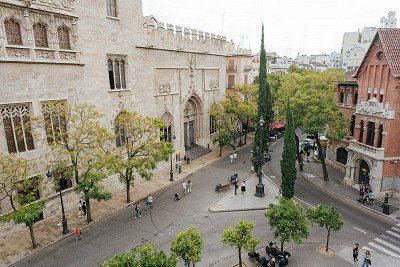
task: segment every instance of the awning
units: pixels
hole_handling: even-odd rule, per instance
[[[270,125],[270,129],[279,129],[285,127],[285,123],[282,119],[282,121],[277,122],[279,123],[272,124]]]

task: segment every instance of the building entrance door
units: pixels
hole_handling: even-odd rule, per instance
[[[195,143],[194,132],[194,121],[190,121],[189,124],[189,146],[191,146]]]
[[[186,121],[184,124],[184,143],[185,147],[186,147],[190,146],[188,132],[188,124]]]
[[[369,185],[370,181],[370,169],[368,164],[365,160],[361,160],[359,170],[359,184],[368,185]]]

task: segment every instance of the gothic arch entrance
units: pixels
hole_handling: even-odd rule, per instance
[[[196,144],[196,142],[200,137],[200,133],[202,118],[202,109],[200,100],[197,96],[193,95],[188,100],[185,105],[184,112],[184,126],[183,128],[184,134],[183,133],[185,149],[189,149]]]
[[[359,163],[358,176],[359,184],[369,185],[370,181],[370,169],[369,165],[366,161],[362,159]]]

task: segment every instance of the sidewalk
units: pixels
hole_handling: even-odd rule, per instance
[[[381,200],[376,200],[374,204],[371,205],[363,204],[357,201],[357,198],[359,194],[358,190],[345,184],[342,182],[344,175],[343,173],[328,165],[327,164],[327,169],[329,176],[330,181],[324,181],[323,178],[322,167],[320,163],[314,160],[309,162],[305,162],[305,164],[303,172],[298,171],[299,175],[306,180],[323,191],[338,198],[343,199],[350,203],[371,211],[382,216],[388,217],[396,221],[400,221],[400,202],[393,198],[389,198],[390,210],[390,215],[383,214],[381,206],[382,202]]]
[[[371,251],[371,256],[372,266],[400,266],[400,259],[394,257],[379,253],[380,252],[373,251],[372,253]],[[335,253],[343,259],[352,264],[353,264],[352,249],[352,247],[346,246],[343,246],[343,248]],[[366,249],[360,249],[359,252],[359,263],[361,266],[363,259],[363,255],[364,257]]]
[[[263,176],[263,182],[265,186],[265,196],[261,198],[254,195],[255,193],[255,187],[258,182],[258,178],[255,175],[246,180],[246,190],[245,194],[241,194],[240,190],[240,186],[237,191],[237,195],[234,194],[234,185],[231,186],[229,193],[214,203],[209,207],[209,212],[229,212],[238,211],[261,210],[265,210],[272,203],[278,203],[276,198],[279,194],[279,189],[270,181]],[[239,185],[241,185],[242,180],[240,180]]]
[[[204,167],[220,159],[219,154],[219,148],[215,147],[210,153],[202,157],[192,161],[189,165],[185,164],[182,167],[182,172],[179,176],[174,168],[174,182],[169,182],[169,176],[170,168],[167,166],[155,172],[152,180],[146,181],[138,177],[135,182],[135,187],[131,188],[131,204],[126,204],[126,192],[123,186],[116,189],[108,188],[112,192],[112,196],[111,200],[104,202],[91,201],[92,214],[94,221],[89,224],[86,223],[85,218],[77,216],[77,210],[73,204],[71,209],[66,209],[66,215],[71,233],[66,235],[62,235],[61,230],[61,213],[44,219],[34,225],[34,230],[38,248],[34,250],[31,246],[30,234],[27,227],[8,223],[8,229],[21,228],[21,230],[9,235],[5,238],[0,239],[0,266],[7,266],[23,258],[65,238],[71,236],[76,226],[80,226],[85,234],[85,228],[100,220],[112,215],[122,209],[144,199],[148,194],[156,192],[171,185],[176,183]],[[232,150],[229,148],[224,148],[222,157],[226,157]],[[253,136],[249,136],[248,140],[248,144],[252,143]],[[70,194],[76,194],[73,192],[65,193],[65,199]]]

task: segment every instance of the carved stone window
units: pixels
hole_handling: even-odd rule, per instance
[[[363,142],[364,130],[364,121],[362,120],[360,121],[359,130],[359,135],[358,142],[361,143]]]
[[[172,142],[172,116],[169,112],[165,112],[162,116],[161,118],[165,124],[166,127],[161,128],[161,133],[160,140],[163,141]]]
[[[21,34],[20,24],[16,21],[13,19],[9,19],[4,22],[5,30],[8,44],[13,45],[23,45]]]
[[[108,61],[108,67],[109,77],[110,89],[126,89],[126,73],[125,75],[126,64],[125,60],[122,58],[109,58]]]
[[[50,144],[64,140],[65,140],[67,132],[66,115],[67,103],[64,101],[53,101],[47,102],[42,104],[42,111],[44,118],[44,123],[46,134],[47,143]]]
[[[35,46],[38,47],[48,47],[47,31],[46,27],[42,24],[38,23],[33,26],[33,29],[35,41]]]
[[[383,126],[384,125],[380,124],[378,132],[378,140],[377,147],[380,148],[382,147],[383,135]]]
[[[3,122],[6,141],[9,153],[16,153],[23,152],[34,149],[34,145],[31,127],[29,110],[27,105],[22,104],[20,105],[1,107],[1,115]]]
[[[107,8],[107,15],[113,17],[117,17],[117,11],[116,0],[106,0]]]
[[[375,123],[370,121],[369,121],[367,125],[367,133],[366,144],[370,146],[374,146],[375,134]]]
[[[60,49],[69,50],[71,49],[70,42],[69,33],[69,29],[63,26],[64,27],[59,27],[57,31],[58,34],[59,44]]]

